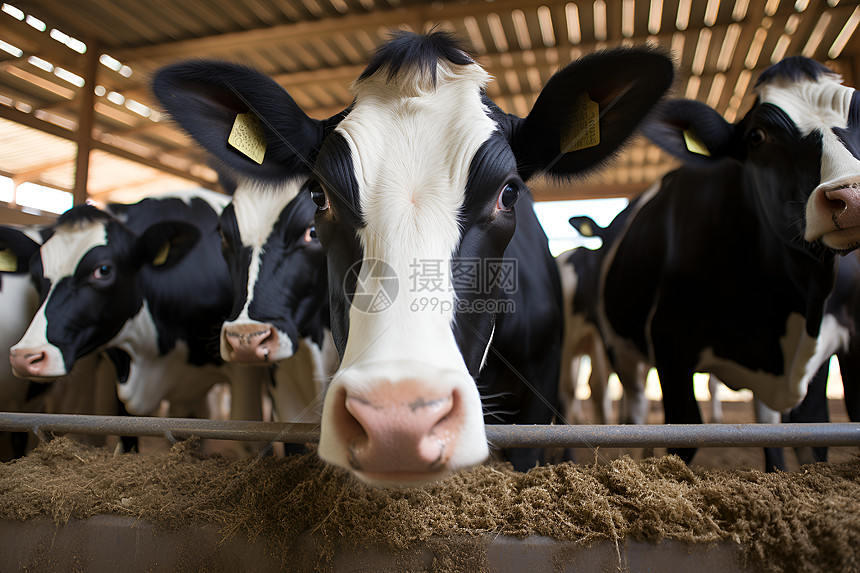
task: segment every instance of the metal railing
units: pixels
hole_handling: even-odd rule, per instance
[[[499,448],[518,447],[621,447],[628,448],[651,447],[749,447],[860,446],[860,423],[795,423],[791,424],[710,424],[688,425],[490,425],[486,427],[488,442]],[[95,435],[146,436],[165,437],[172,440],[196,436],[202,438],[264,442],[311,443],[319,439],[319,426],[315,424],[168,418],[18,413],[0,413],[0,431],[33,431],[41,437],[51,434],[73,433]]]

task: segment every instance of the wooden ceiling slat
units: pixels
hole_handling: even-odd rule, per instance
[[[144,39],[146,42],[153,43],[163,41],[167,38],[148,24],[147,20],[143,19],[135,13],[136,9],[135,5],[118,2],[113,0],[91,0],[108,21],[109,25],[127,29],[130,35]],[[91,37],[96,37],[93,33]]]
[[[215,31],[214,35],[218,35],[236,30],[236,24],[229,19],[226,14],[210,6],[207,0],[184,0],[175,4],[182,7],[191,14],[195,15]],[[163,0],[167,2],[173,3],[173,0]]]
[[[245,0],[246,5],[260,21],[269,26],[280,24],[284,22],[283,15],[274,7],[266,2],[259,0]]]
[[[190,33],[196,36],[203,36],[217,33],[221,30],[209,22],[210,10],[195,11],[188,1],[178,2],[171,0],[149,0],[145,3],[150,12],[155,12],[162,15],[162,19],[180,24],[188,32],[178,33],[172,37],[177,38],[184,34]]]
[[[139,43],[141,39],[126,26],[110,26],[110,20],[105,19],[103,14],[86,11],[82,11],[77,4],[61,0],[35,0],[27,5],[27,11],[47,23],[59,21],[64,24],[60,27],[64,33],[70,34],[82,41],[88,38],[98,37],[103,45],[110,46],[122,45],[124,42],[135,41]]]
[[[286,18],[292,22],[297,22],[306,19],[306,15],[299,12],[291,0],[272,0],[273,6],[283,14]]]
[[[263,24],[254,14],[247,10],[245,10],[243,5],[237,2],[230,0],[207,0],[210,5],[216,7],[228,16],[232,20],[238,24],[242,28],[247,30],[260,28]]]

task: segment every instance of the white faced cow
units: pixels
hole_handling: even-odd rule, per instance
[[[860,101],[854,90],[841,84],[841,79],[821,65],[804,58],[790,58],[764,71],[756,84],[758,98],[749,113],[735,125],[728,123],[707,105],[692,101],[665,102],[644,130],[661,147],[683,159],[686,165],[666,176],[633,205],[624,230],[603,266],[600,320],[613,362],[627,356],[655,365],[660,375],[666,423],[697,423],[701,420],[692,385],[693,372],[712,372],[733,389],[748,388],[769,407],[783,412],[803,399],[810,381],[836,350],[845,346],[849,333],[824,309],[836,277],[837,255],[860,245]]]
[[[359,478],[374,484],[421,483],[487,459],[489,451],[484,429],[484,415],[503,422],[550,423],[557,387],[561,333],[561,294],[557,270],[534,212],[525,181],[539,172],[565,178],[598,165],[622,144],[671,83],[673,69],[668,57],[647,49],[616,50],[593,55],[563,69],[550,79],[525,120],[502,112],[484,93],[490,78],[446,33],[423,36],[403,33],[381,47],[367,69],[353,85],[354,103],[336,124],[311,121],[281,90],[263,93],[259,82],[225,80],[222,100],[233,115],[251,110],[261,117],[267,149],[263,164],[237,160],[235,167],[250,178],[276,178],[278,165],[315,160],[310,192],[316,207],[315,228],[327,253],[332,331],[342,362],[326,394],[318,454],[327,462],[351,469]],[[197,139],[211,151],[223,154],[232,116],[220,127]],[[536,463],[536,452],[508,453],[518,468]]]
[[[248,365],[271,366],[273,383],[270,393],[280,420],[318,422],[324,384],[336,368],[337,359],[329,329],[328,292],[325,255],[313,228],[315,207],[305,187],[311,165],[299,161],[280,172],[273,181],[243,177],[233,166],[243,158],[225,149],[217,156],[223,184],[232,190],[232,200],[219,217],[224,251],[234,291],[232,308],[220,331],[220,354],[225,361]],[[223,63],[195,62],[177,64],[160,70],[153,80],[153,90],[170,116],[194,138],[206,140],[214,123],[234,120],[237,97],[232,106],[224,105],[219,89],[229,82],[244,85],[265,84],[267,91],[282,91],[275,82],[246,67]]]
[[[61,216],[40,250],[40,258],[31,265],[31,272],[41,284],[43,302],[23,337],[9,352],[15,375],[39,381],[51,381],[68,373],[77,360],[93,352],[104,350],[114,363],[119,380],[118,393],[130,413],[145,415],[155,412],[163,398],[171,402],[172,415],[206,416],[205,394],[214,383],[243,379],[237,391],[245,389],[246,371],[225,371],[217,354],[217,332],[232,302],[232,290],[220,247],[218,215],[228,198],[214,193],[199,192],[182,197],[147,199],[132,205],[110,205],[110,213],[88,206],[75,207]],[[256,385],[256,407],[239,417],[258,418],[260,386]]]

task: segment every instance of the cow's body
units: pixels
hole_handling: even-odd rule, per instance
[[[342,361],[325,397],[318,454],[327,462],[349,468],[365,481],[377,484],[420,483],[484,460],[488,454],[483,415],[499,421],[550,422],[558,376],[561,306],[559,278],[544,235],[535,218],[524,181],[541,170],[564,178],[599,164],[618,147],[668,86],[673,72],[668,58],[649,50],[620,50],[588,59],[553,76],[526,120],[504,114],[484,93],[489,76],[445,34],[401,34],[383,46],[354,86],[355,104],[334,118],[321,122],[309,119],[282,90],[241,74],[206,88],[205,94],[220,101],[214,112],[185,127],[227,166],[255,180],[277,181],[295,175],[297,165],[313,163],[309,190],[316,207],[315,228],[327,253],[332,334]],[[267,155],[260,166],[223,146],[236,114],[250,110],[260,116]],[[175,82],[170,97],[179,101],[212,71],[211,64],[188,65],[186,82]],[[515,463],[524,468],[538,459],[528,452]],[[510,300],[520,307],[499,312]]]
[[[626,361],[639,360],[656,366],[662,384],[666,423],[699,423],[701,419],[693,392],[693,372],[712,372],[733,389],[749,388],[769,407],[785,411],[800,402],[813,375],[846,340],[847,332],[824,308],[836,275],[835,250],[850,250],[856,246],[854,220],[859,209],[853,191],[860,181],[856,123],[858,102],[851,89],[843,87],[824,68],[804,59],[792,59],[771,68],[759,81],[757,106],[737,125],[729,125],[711,109],[695,102],[665,103],[645,133],[664,148],[691,163],[666,176],[631,207],[624,230],[607,257],[602,274],[600,324],[620,378]],[[700,138],[710,154],[706,157],[687,150],[682,133],[686,130]]]
[[[42,259],[32,272],[43,285],[43,303],[24,336],[11,350],[11,364],[18,375],[47,382],[68,373],[78,359],[103,349],[115,365],[119,381],[118,394],[130,413],[145,415],[154,413],[163,399],[170,402],[172,415],[207,416],[205,395],[214,383],[243,380],[236,393],[247,390],[253,395],[253,376],[232,366],[226,371],[217,355],[217,334],[231,303],[232,291],[220,248],[218,216],[228,198],[209,192],[197,192],[179,197],[147,199],[132,205],[111,205],[106,213],[91,207],[78,207],[62,216],[40,251]],[[259,410],[259,384],[256,388],[257,409],[247,415],[254,418]]]

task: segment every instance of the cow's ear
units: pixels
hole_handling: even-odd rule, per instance
[[[716,111],[706,104],[694,100],[677,99],[664,101],[657,105],[643,125],[642,131],[648,138],[668,153],[686,162],[699,163],[707,162],[726,157],[736,157],[735,135],[737,131],[734,125],[728,122]]]
[[[596,224],[593,219],[587,216],[574,216],[569,219],[570,224],[578,233],[584,237],[597,237],[602,238],[602,233],[605,229]]]
[[[191,223],[180,221],[164,221],[150,226],[136,239],[134,251],[135,262],[138,266],[149,265],[158,269],[167,269],[172,267],[182,260],[199,241],[201,234],[198,228]]]
[[[310,171],[316,152],[333,120],[315,120],[306,115],[283,88],[272,79],[257,71],[240,65],[204,60],[197,60],[170,65],[157,72],[152,83],[153,91],[167,113],[199,144],[212,154],[231,175],[272,182],[282,181]]]
[[[610,157],[631,135],[644,117],[671,86],[674,71],[671,59],[662,52],[646,48],[625,49],[620,48],[590,55],[570,64],[551,77],[541,92],[528,116],[523,120],[516,119],[511,140],[521,176],[526,179],[540,172],[560,177],[568,177],[591,169]]]
[[[29,263],[34,254],[40,250],[40,244],[27,235],[23,230],[6,225],[0,227],[0,272],[7,273],[25,273],[29,271]]]

